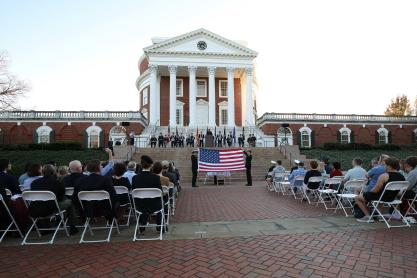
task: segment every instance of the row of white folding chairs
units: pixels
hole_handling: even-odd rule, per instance
[[[54,193],[50,191],[26,191],[22,193],[22,197],[28,209],[30,202],[43,202],[50,201],[54,202],[56,209],[53,214],[42,216],[44,217],[30,217],[32,221],[32,224],[22,241],[21,245],[34,244],[53,244],[56,236],[59,230],[64,230],[67,236],[69,236],[67,228],[66,221],[64,216],[65,210],[61,210],[58,204],[57,199]],[[165,223],[163,192],[156,188],[139,188],[133,190],[130,194],[133,200],[137,199],[160,198],[162,209],[156,211],[151,213],[161,213],[162,217],[162,222],[158,225],[153,224],[139,225],[139,218],[142,212],[136,208],[135,202],[133,202],[134,213],[136,220],[136,224],[133,241],[140,240],[149,240],[149,238],[145,239],[142,239],[137,236],[137,230],[142,227],[154,227],[156,226],[160,228],[159,236],[156,238],[150,238],[162,240],[163,229],[165,229]],[[109,242],[114,226],[119,234],[119,226],[115,217],[114,216],[110,225],[99,227],[93,227],[89,224],[91,220],[88,216],[84,225],[84,229],[79,243],[94,242]],[[110,210],[112,206],[109,193],[106,191],[82,191],[78,193],[78,198],[83,209],[84,209],[83,201],[108,201]],[[7,232],[16,231],[23,237],[23,236],[14,218],[0,194],[2,204],[6,210],[11,220],[10,224],[3,232],[0,242],[3,240]],[[41,231],[52,230],[53,232],[52,238],[48,241],[37,242],[29,242],[28,237],[34,228],[40,238],[41,236]],[[87,229],[89,230],[91,235],[93,235],[93,229],[110,229],[105,240],[86,240],[84,239]],[[59,216],[59,221],[57,226],[53,228],[39,228],[37,222],[41,219],[48,219],[50,220]],[[15,225],[15,229],[11,228]]]

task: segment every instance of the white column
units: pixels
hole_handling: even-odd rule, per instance
[[[157,111],[156,107],[157,103],[157,92],[156,94],[157,88],[157,76],[158,66],[153,64],[151,64],[150,66],[149,64],[150,76],[150,89],[149,110],[149,123],[150,125],[154,125],[156,123],[157,119]]]
[[[168,66],[168,67],[170,75],[170,86],[169,105],[169,124],[172,128],[176,126],[176,76],[177,66],[173,65]]]
[[[209,118],[208,125],[213,128],[216,124],[216,112],[215,93],[215,79],[216,67],[208,67],[209,82],[208,86],[209,92]]]
[[[160,86],[161,76],[159,75],[157,75],[157,88],[156,107],[156,120],[159,126],[160,126]]]
[[[255,124],[254,120],[253,101],[253,92],[252,88],[253,80],[253,68],[246,68],[246,116],[246,120],[249,125],[254,126]]]
[[[196,73],[197,67],[195,66],[190,66],[188,67],[189,73],[189,124],[187,124],[191,127],[195,127],[196,111]]]
[[[234,117],[235,119],[234,106],[234,68],[229,67],[227,68],[228,86],[227,94],[228,96],[228,113],[227,111],[228,119],[228,126],[231,127],[231,128],[235,126],[235,122]]]

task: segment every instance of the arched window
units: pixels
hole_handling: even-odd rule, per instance
[[[307,127],[304,127],[299,130],[300,135],[300,140],[299,145],[300,143],[301,148],[311,148],[312,144],[311,143],[311,135],[312,131],[311,129]]]
[[[293,138],[291,129],[287,127],[280,127],[277,132],[278,142],[279,140],[280,144],[293,145]]]
[[[341,128],[339,131],[340,137],[339,139],[341,144],[347,144],[351,143],[351,130],[348,128]]]
[[[126,140],[127,133],[126,129],[122,126],[115,126],[111,128],[109,132],[109,140],[113,142],[113,144],[121,144],[125,142]],[[117,143],[118,142],[120,143]]]
[[[387,129],[385,128],[379,128],[377,131],[378,134],[377,139],[378,139],[377,142],[379,144],[388,144],[388,135],[389,133]]]
[[[87,137],[87,144],[88,148],[97,148],[102,147],[100,143],[100,137],[102,130],[100,127],[96,126],[90,126],[90,127],[86,129]]]
[[[37,140],[36,143],[38,143],[49,144],[50,142],[51,134],[52,130],[53,129],[48,126],[41,126],[36,129],[37,136]]]

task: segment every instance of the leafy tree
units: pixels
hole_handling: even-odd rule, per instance
[[[0,110],[15,109],[15,104],[18,97],[23,95],[29,90],[29,86],[25,81],[19,80],[16,76],[9,72],[9,61],[7,53],[4,51],[0,51]]]
[[[390,116],[401,116],[410,115],[411,113],[411,107],[410,102],[407,96],[405,95],[400,95],[402,96],[398,96],[391,100],[391,102],[385,111],[385,115]]]

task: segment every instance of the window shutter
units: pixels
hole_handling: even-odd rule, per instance
[[[340,143],[341,143],[341,132],[339,131],[337,131],[337,142]]]
[[[38,134],[36,130],[36,128],[33,132],[33,143],[37,144],[38,142]]]
[[[102,131],[104,130],[100,131],[99,136],[99,147],[105,148],[103,147],[105,147],[104,136],[104,131]]]
[[[354,133],[355,132],[351,131],[350,136],[350,143],[355,143],[354,137]]]
[[[312,131],[310,134],[310,138],[311,146],[310,146],[311,148],[315,146],[315,131]]]
[[[298,143],[299,147],[304,147],[302,146],[301,137],[301,133],[299,130],[297,133],[297,145]]]
[[[88,134],[84,129],[83,134],[83,144],[84,148],[87,148],[85,149],[89,148],[88,143]]]
[[[391,144],[392,142],[392,132],[390,131],[388,131],[388,144]]]
[[[54,143],[55,141],[55,132],[53,129],[50,133],[50,143]]]
[[[379,135],[378,131],[375,131],[375,144],[379,144]]]

